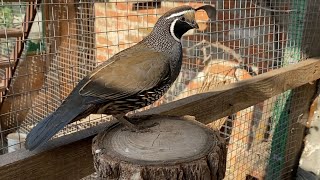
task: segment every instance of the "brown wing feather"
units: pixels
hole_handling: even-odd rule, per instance
[[[120,53],[116,55],[100,66],[97,69],[87,76],[88,79],[84,86],[79,90],[79,94],[83,96],[91,96],[106,99],[111,99],[113,100],[129,96],[142,91],[150,89],[157,85],[169,72],[169,62],[168,57],[158,52],[145,48],[135,51],[133,47],[124,53]]]

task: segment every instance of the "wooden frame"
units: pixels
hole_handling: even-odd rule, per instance
[[[320,79],[320,57],[303,61],[296,64],[292,65],[257,76],[253,78],[228,85],[209,92],[195,95],[148,110],[138,113],[140,115],[152,114],[183,115],[191,115],[196,116],[197,120],[206,124],[211,122],[216,119],[224,117],[268,99],[290,89],[303,88],[304,85]],[[104,127],[117,122],[111,122],[50,141],[44,148],[31,152],[24,150],[18,151],[0,156],[0,179],[40,179],[44,177],[47,179],[71,179],[69,178],[79,179],[88,175],[94,172],[91,151],[91,139],[97,132],[102,131]],[[316,92],[316,86],[305,85],[307,89],[314,88],[311,92]],[[310,107],[305,105],[301,112],[304,112]]]
[[[23,37],[24,34],[22,30],[21,29],[9,28],[10,29],[6,29],[0,30],[0,38],[5,38],[9,37],[7,38],[14,37]]]

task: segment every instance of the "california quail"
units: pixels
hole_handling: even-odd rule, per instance
[[[170,10],[161,17],[159,19],[155,25],[153,30],[145,39],[133,46],[118,53],[105,62],[100,65],[86,77],[80,81],[58,109],[40,122],[34,127],[28,135],[26,141],[26,148],[32,150],[48,141],[54,135],[66,125],[71,122],[81,119],[92,113],[112,115],[120,121],[131,128],[135,126],[124,118],[126,113],[146,106],[151,104],[160,98],[168,89],[176,79],[180,71],[182,63],[182,51],[181,38],[184,33],[193,28],[198,28],[195,18],[195,9],[189,6],[182,6]]]

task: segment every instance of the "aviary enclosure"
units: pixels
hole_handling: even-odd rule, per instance
[[[199,107],[194,103],[194,111],[186,112],[182,110],[176,115],[195,115],[199,120],[212,128],[218,129],[227,142],[227,163],[225,179],[289,179],[293,177],[298,163],[303,143],[305,129],[309,126],[313,113],[309,110],[313,100],[317,93],[317,82],[312,82],[319,78],[319,63],[305,59],[320,56],[320,0],[211,0],[198,1],[184,0],[177,1],[153,0],[98,0],[94,1],[78,0],[0,0],[0,74],[1,80],[0,129],[0,157],[9,158],[11,153],[16,158],[25,153],[23,143],[26,135],[35,124],[57,108],[79,80],[99,64],[118,52],[137,43],[151,31],[158,18],[169,9],[185,4],[197,7],[207,3],[215,6],[217,11],[215,19],[210,20],[202,10],[195,15],[201,29],[188,32],[182,39],[184,53],[182,70],[177,80],[166,95],[146,110],[164,104],[169,104],[177,100],[208,92],[226,92],[215,98],[208,95]],[[54,139],[60,139],[84,132],[80,139],[89,137],[112,118],[93,114],[79,122],[73,123],[57,134]],[[80,179],[95,172],[90,165],[90,142],[87,146],[88,155],[76,160],[77,165],[69,166],[64,163],[51,167],[53,173],[46,176]],[[23,166],[26,162],[18,158],[22,168],[27,170],[16,173],[32,176],[37,176],[37,170]],[[58,153],[49,149],[50,155],[39,155],[38,161],[51,161]],[[76,145],[60,149],[65,154],[71,153],[70,147],[77,155]],[[261,76],[262,83],[255,84],[248,80]],[[4,169],[6,164],[2,164],[1,172],[13,172],[12,168]],[[170,114],[170,110],[166,111],[160,109],[159,112]],[[233,85],[241,85],[237,90]],[[280,70],[287,67],[286,71]]]

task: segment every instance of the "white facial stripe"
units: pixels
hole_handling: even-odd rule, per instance
[[[187,10],[185,11],[184,11],[173,14],[166,18],[167,19],[174,18],[172,17],[177,17],[189,12],[194,12],[194,10]]]
[[[181,42],[181,40],[175,36],[174,31],[174,27],[176,23],[178,20],[179,19],[175,19],[171,24],[170,28],[170,32],[173,37],[176,41]]]

